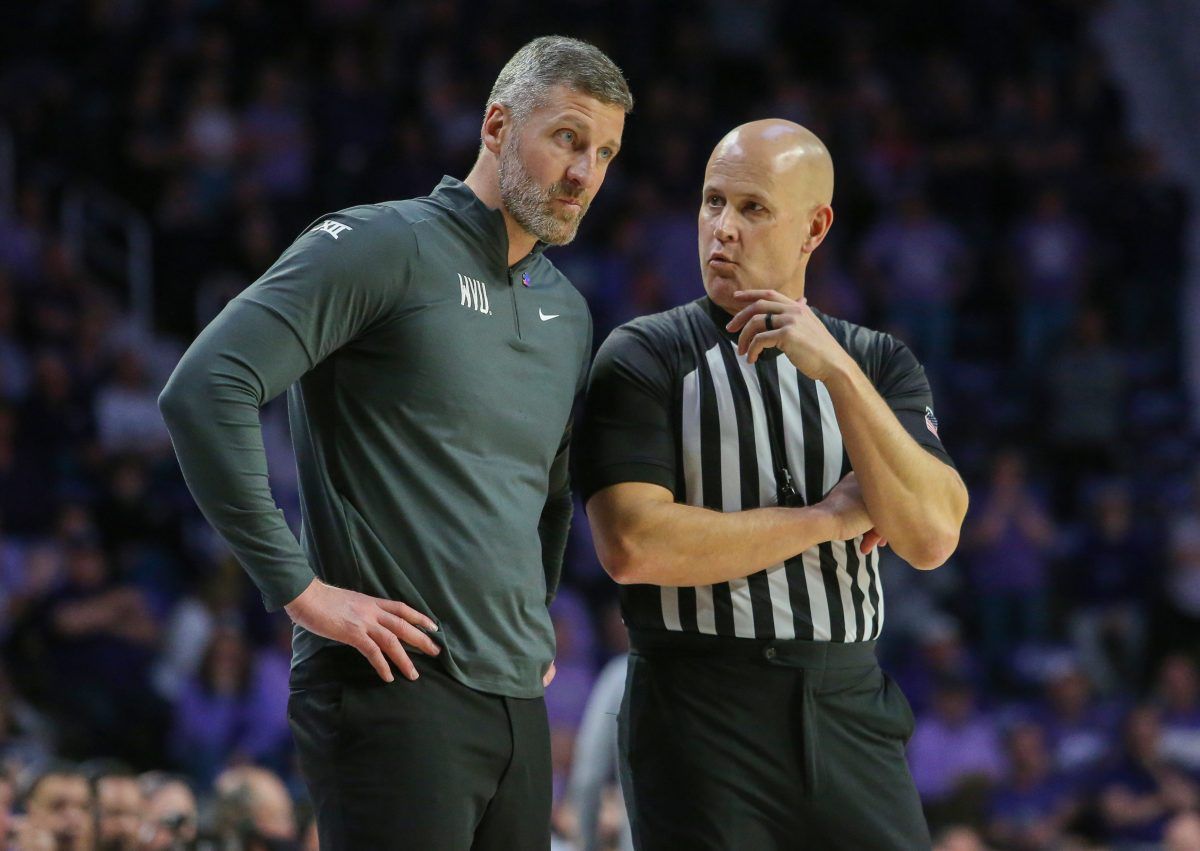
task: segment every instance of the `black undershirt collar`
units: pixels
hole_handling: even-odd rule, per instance
[[[700,298],[696,302],[712,321],[724,338],[736,344],[740,336],[740,329],[736,333],[728,330],[726,324],[732,319],[732,315],[716,303],[706,294]],[[771,358],[777,357],[780,353],[777,348],[765,348],[761,354],[762,357]]]

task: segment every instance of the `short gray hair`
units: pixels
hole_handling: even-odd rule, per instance
[[[537,38],[523,46],[501,70],[489,95],[488,106],[498,102],[509,108],[517,121],[521,121],[545,102],[548,92],[557,85],[563,85],[608,105],[619,106],[626,114],[633,110],[633,99],[624,75],[615,63],[598,48],[587,42],[563,36],[552,35]]]

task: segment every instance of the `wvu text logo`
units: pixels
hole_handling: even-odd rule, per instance
[[[321,224],[314,228],[310,232],[322,231],[332,236],[335,240],[339,238],[339,234],[345,231],[354,230],[350,226],[330,220],[326,220]]]
[[[459,280],[461,298],[460,305],[487,315],[491,315],[486,286],[483,282],[456,272]]]

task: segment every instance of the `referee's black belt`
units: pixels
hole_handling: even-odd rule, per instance
[[[820,670],[859,667],[876,663],[876,644],[874,640],[849,643],[795,639],[755,639],[712,635],[700,633],[629,628],[631,652],[644,656],[700,656],[712,658],[741,659],[775,665]]]

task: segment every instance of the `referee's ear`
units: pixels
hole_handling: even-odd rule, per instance
[[[827,235],[832,225],[834,217],[833,209],[829,204],[818,206],[810,222],[807,236],[801,246],[802,253],[812,253],[821,243]]]

